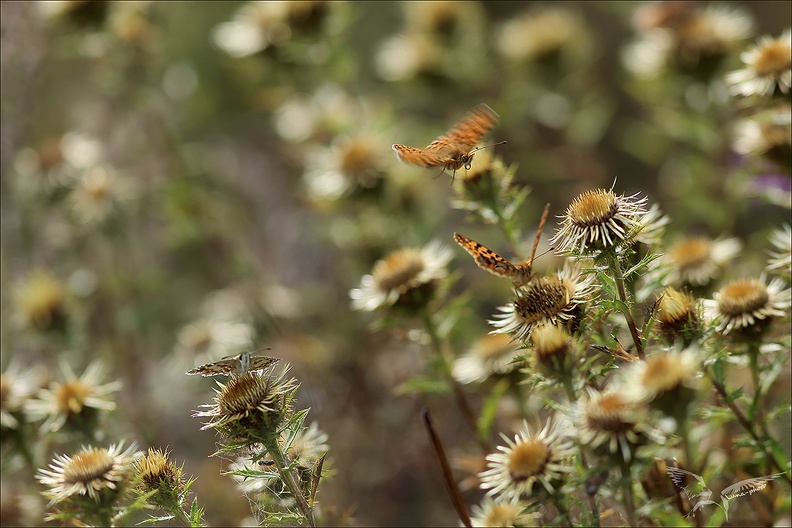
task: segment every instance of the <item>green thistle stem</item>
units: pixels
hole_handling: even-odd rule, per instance
[[[644,359],[643,343],[632,314],[629,308],[626,290],[624,284],[624,278],[618,258],[614,254],[610,258],[610,264],[609,268],[613,273],[613,277],[616,285],[619,298],[624,306],[621,310],[625,318],[639,358]]]
[[[167,512],[173,515],[173,516],[186,526],[194,526],[189,516],[183,509],[180,505],[175,505]]]
[[[623,484],[623,489],[626,513],[629,526],[637,526],[635,516],[635,504],[633,490],[632,486],[633,484],[631,476],[629,463],[620,456],[620,465]]]
[[[280,475],[296,502],[298,507],[303,515],[306,519],[310,527],[315,528],[316,525],[312,509],[304,496],[292,469],[288,466],[290,465],[278,442],[276,437],[272,435],[265,435],[260,439],[263,444],[270,455]]]
[[[594,528],[600,528],[600,514],[596,497],[596,495],[589,495],[587,491],[588,500],[592,515]],[[590,468],[589,467],[582,444],[576,442],[577,446],[580,463],[584,471],[588,472]]]
[[[696,472],[698,469],[694,461],[694,457],[693,453],[692,444],[690,437],[690,430],[688,422],[685,420],[678,420],[677,422],[679,435],[682,441],[686,460],[687,467]]]

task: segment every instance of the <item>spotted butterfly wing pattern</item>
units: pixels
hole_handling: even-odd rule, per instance
[[[515,265],[494,251],[483,245],[473,240],[454,232],[454,239],[461,246],[474,258],[477,265],[481,268],[495,275],[510,279],[516,288],[520,287],[528,283],[532,277],[532,267],[528,261]]]
[[[491,130],[500,117],[486,104],[480,104],[473,109],[457,124],[450,130],[423,149],[398,144],[394,144],[392,148],[399,159],[407,163],[424,166],[428,168],[442,167],[446,170],[456,171],[462,167],[469,169],[473,158],[476,145],[485,134]]]
[[[265,370],[281,359],[265,356],[253,356],[248,352],[244,352],[235,356],[228,356],[220,360],[197,367],[187,372],[188,375],[201,375],[206,377],[210,376],[225,375],[238,375],[250,371]]]

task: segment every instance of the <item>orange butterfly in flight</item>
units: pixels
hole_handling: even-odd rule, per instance
[[[468,113],[463,119],[444,135],[439,137],[423,149],[397,144],[391,145],[398,159],[411,164],[422,165],[428,168],[438,167],[455,172],[464,166],[466,170],[470,169],[475,152],[485,147],[475,148],[477,144],[484,135],[491,130],[500,118],[487,104],[480,104]],[[489,146],[507,143],[502,141]]]
[[[479,267],[493,274],[510,279],[516,289],[530,282],[533,276],[532,265],[537,246],[549,211],[550,204],[546,204],[537,232],[530,258],[518,264],[513,264],[499,254],[483,245],[458,233],[454,233],[454,239],[461,246],[473,257]]]

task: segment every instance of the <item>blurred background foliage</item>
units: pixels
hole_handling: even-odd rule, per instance
[[[517,183],[532,190],[519,216],[521,225],[534,225],[546,201],[557,216],[577,193],[598,187],[645,194],[672,218],[668,235],[740,236],[747,249],[728,275],[756,267],[768,232],[788,219],[789,168],[735,152],[735,123],[747,111],[728,94],[723,74],[741,67],[738,55],[764,34],[777,36],[790,24],[790,2],[757,2],[646,4],[631,2],[70,2],[2,2],[2,360],[39,370],[45,381],[59,378],[59,360],[81,373],[92,360],[101,360],[124,386],[102,428],[107,442],[128,437],[142,446],[168,446],[198,480],[194,487],[211,525],[234,525],[250,512],[215,457],[212,432],[202,432],[189,412],[210,399],[212,382],[182,375],[196,365],[245,350],[269,345],[272,354],[292,363],[302,405],[329,436],[331,478],[319,491],[325,522],[370,525],[432,525],[453,523],[454,516],[418,415],[427,404],[453,455],[475,444],[447,394],[406,394],[398,388],[425,370],[426,357],[405,330],[375,331],[368,316],[350,311],[349,292],[378,259],[393,250],[437,240],[452,246],[451,234],[458,230],[508,254],[506,241],[496,228],[472,224],[451,204],[465,169],[450,186],[448,176],[398,163],[390,144],[427,145],[477,103],[488,103],[502,118],[489,138],[509,142],[477,157],[496,156],[515,169]],[[455,251],[456,291],[469,290],[469,303],[450,335],[459,355],[487,331],[486,320],[509,293],[508,284],[477,272],[462,251]],[[711,13],[700,35],[682,35],[662,49],[649,38],[673,9]],[[3,483],[23,483],[2,489],[4,524],[19,522],[10,503],[37,488],[31,475],[4,454]],[[36,462],[42,465],[76,438],[54,437],[37,445]],[[554,264],[549,254],[536,263],[540,269]],[[475,504],[482,494],[473,487],[467,498]],[[534,235],[526,230],[525,252]]]

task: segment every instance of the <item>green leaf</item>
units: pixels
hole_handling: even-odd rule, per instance
[[[152,517],[137,523],[138,525],[147,524],[151,524],[159,522],[163,522],[168,521],[175,518],[175,516],[173,515],[165,515],[167,516],[156,517]]]
[[[487,438],[491,432],[492,426],[497,415],[498,405],[506,392],[509,388],[509,382],[505,379],[501,379],[495,386],[489,396],[485,399],[480,416],[478,420],[478,431],[481,438]]]

